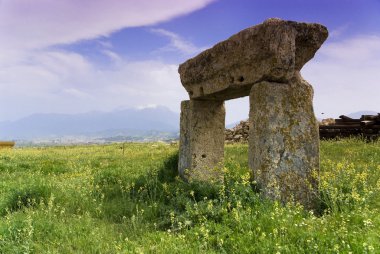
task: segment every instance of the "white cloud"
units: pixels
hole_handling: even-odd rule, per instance
[[[94,110],[111,110],[120,106],[129,107],[148,105],[165,105],[178,112],[180,101],[188,98],[180,82],[176,65],[168,64],[158,61],[147,61],[127,62],[122,59],[116,64],[105,70],[100,68],[82,55],[73,52],[61,51],[30,51],[21,58],[15,58],[11,64],[4,64],[0,70],[0,120],[17,118],[36,112],[62,112],[69,113],[84,112]],[[327,42],[317,53],[316,57],[307,64],[302,71],[304,78],[312,84],[315,90],[314,103],[317,117],[336,116],[362,110],[369,110],[380,111],[380,105],[378,97],[380,93],[380,37],[372,36],[361,36],[338,42]],[[226,104],[228,123],[248,117],[248,99],[239,100],[234,100]]]
[[[74,113],[96,110],[110,110],[120,107],[133,107],[145,105],[164,105],[178,112],[180,101],[188,97],[180,82],[177,70],[178,66],[158,61],[143,61],[127,62],[114,51],[111,43],[106,36],[120,28],[153,24],[201,8],[214,0],[132,0],[85,0],[81,1],[73,0],[60,1],[54,0],[0,0],[0,120],[15,119],[35,112],[51,112]],[[317,56],[307,64],[302,72],[304,76],[315,88],[315,111],[319,118],[322,111],[327,116],[335,116],[364,109],[380,111],[378,100],[380,92],[380,36],[361,36],[342,41],[328,42],[317,52]],[[114,63],[104,70],[83,55],[73,52],[45,48],[52,45],[69,43],[92,38],[99,38],[100,51]],[[161,29],[157,29],[153,31],[168,38],[171,43],[163,50],[173,50],[188,55],[195,54],[202,50],[174,33]],[[228,123],[239,120],[248,116],[248,99],[227,103],[227,115]],[[339,38],[340,30],[335,33]]]
[[[119,63],[106,69],[100,68],[85,57],[76,53],[64,51],[45,51],[43,55],[38,51],[32,51],[24,59],[16,64],[0,69],[0,120],[14,119],[34,113],[47,113],[51,112],[70,113],[77,113],[95,110],[105,111],[112,110],[121,106],[126,107],[135,107],[141,105],[164,105],[178,112],[180,101],[188,97],[180,82],[177,70],[178,66],[164,63],[159,61],[146,61],[126,62],[119,58]]]
[[[127,62],[114,51],[111,40],[107,38],[111,33],[123,28],[156,24],[199,9],[215,0],[105,0],[32,0],[0,0],[0,120],[13,119],[37,112],[55,112],[74,113],[95,110],[111,110],[121,106],[128,107],[153,104],[164,105],[178,111],[180,100],[186,98],[186,94],[180,83],[176,66],[157,61],[145,61]],[[68,44],[82,40],[98,38],[99,51],[109,58],[113,64],[103,69],[83,55],[73,52],[53,49],[49,46],[61,44]]]
[[[329,38],[338,38],[344,34],[349,28],[349,24],[348,23],[343,25],[342,25],[331,31],[329,31]]]
[[[0,49],[10,49],[14,48],[21,49],[39,48],[57,44],[63,44],[72,43],[80,40],[96,38],[102,36],[106,36],[122,28],[149,25],[168,20],[177,16],[185,14],[201,8],[214,1],[214,0],[138,0],[65,0],[2,0],[0,4]]]
[[[118,62],[119,64],[122,60],[122,59],[118,54],[113,51],[108,49],[104,49],[103,51],[102,49],[102,53],[108,57],[117,64]]]
[[[104,48],[109,49],[113,48],[113,46],[111,42],[107,40],[99,40],[97,41],[100,46]]]
[[[151,31],[155,33],[166,37],[170,39],[170,43],[169,45],[165,47],[160,49],[160,50],[167,51],[178,51],[185,55],[194,55],[199,53],[206,49],[205,47],[197,47],[191,43],[192,42],[187,41],[177,34],[163,29],[152,29]]]
[[[343,41],[326,43],[317,54],[316,58],[310,61],[304,68],[302,72],[305,79],[309,81],[313,86],[315,91],[315,110],[317,117],[336,117],[342,114],[346,114],[362,110],[371,110],[380,112],[379,93],[380,95],[380,36],[358,36],[358,37],[347,39]]]
[[[158,107],[160,105],[154,104],[149,104],[145,105],[137,106],[136,108],[141,110],[142,109],[152,109],[153,107],[153,109]]]
[[[67,89],[63,89],[63,92],[69,95],[70,96],[76,97],[80,99],[94,99],[91,95],[83,92],[77,89],[73,88],[69,88]]]

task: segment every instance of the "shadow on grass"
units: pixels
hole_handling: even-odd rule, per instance
[[[132,182],[112,181],[112,186],[109,185],[104,188],[99,188],[103,191],[104,199],[101,217],[113,223],[120,223],[126,219],[140,220],[143,225],[155,225],[156,229],[165,230],[173,228],[173,216],[179,221],[197,223],[207,218],[208,221],[220,222],[224,216],[227,216],[234,208],[244,206],[255,206],[259,201],[260,197],[249,184],[243,184],[239,170],[232,170],[233,172],[226,175],[223,183],[197,182],[199,181],[184,182],[178,175],[178,153],[169,156],[163,163],[161,167],[150,171],[145,174],[140,176]],[[129,187],[122,187],[123,184]],[[116,195],[116,190],[119,190]]]
[[[0,205],[0,215],[3,216],[10,212],[15,212],[24,208],[28,208],[37,206],[39,204],[44,201],[47,201],[51,194],[51,189],[47,186],[36,184],[37,185],[32,185],[16,189],[11,190],[8,195]]]

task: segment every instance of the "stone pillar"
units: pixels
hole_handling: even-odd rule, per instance
[[[305,208],[314,209],[316,205],[318,177],[319,171],[319,134],[317,121],[314,114],[312,104],[313,90],[311,86],[298,75],[288,83],[261,82],[253,85],[250,94],[250,109],[249,122],[250,126],[249,141],[249,166],[253,173],[253,177],[264,195],[270,198],[279,200],[285,203],[293,200],[302,204]]]
[[[191,113],[190,106],[190,102],[189,100],[181,101],[180,127],[180,131],[179,152],[179,158],[178,165],[179,175],[183,177],[186,169],[189,170],[191,169],[191,154],[190,143],[191,145],[190,138],[191,129],[190,124],[190,117]]]
[[[224,155],[224,144],[225,114],[224,101],[192,100],[182,101],[181,106],[180,133],[179,164],[179,175],[188,180],[212,180],[221,178],[221,171]]]

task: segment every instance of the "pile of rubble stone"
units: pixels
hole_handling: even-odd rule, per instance
[[[344,115],[342,115],[337,119],[325,119],[320,123],[319,130],[321,139],[333,139],[342,137],[346,137],[359,136],[370,140],[374,139],[378,139],[380,136],[380,113],[376,115],[362,115],[360,119],[354,119]]]
[[[227,143],[242,142],[248,142],[249,131],[249,127],[248,120],[244,121],[240,121],[240,123],[234,127],[230,129],[226,129],[225,132],[225,140]]]
[[[369,139],[376,139],[380,137],[380,113],[376,115],[362,115],[360,119],[353,119],[343,115],[336,119],[330,118],[324,119],[319,122],[319,130],[321,139],[332,139],[340,137],[345,137],[360,136]],[[244,142],[248,142],[249,131],[249,127],[248,120],[241,122],[233,128],[225,130],[225,139],[227,143]]]

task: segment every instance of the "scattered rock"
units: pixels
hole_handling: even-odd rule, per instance
[[[226,129],[225,132],[225,139],[226,143],[247,142],[248,142],[249,131],[249,127],[248,120],[244,121],[240,121],[240,123],[234,127],[230,129]]]
[[[320,123],[319,121],[319,125],[326,126],[332,125],[335,124],[335,119],[333,118],[326,118],[328,119],[323,119]]]

